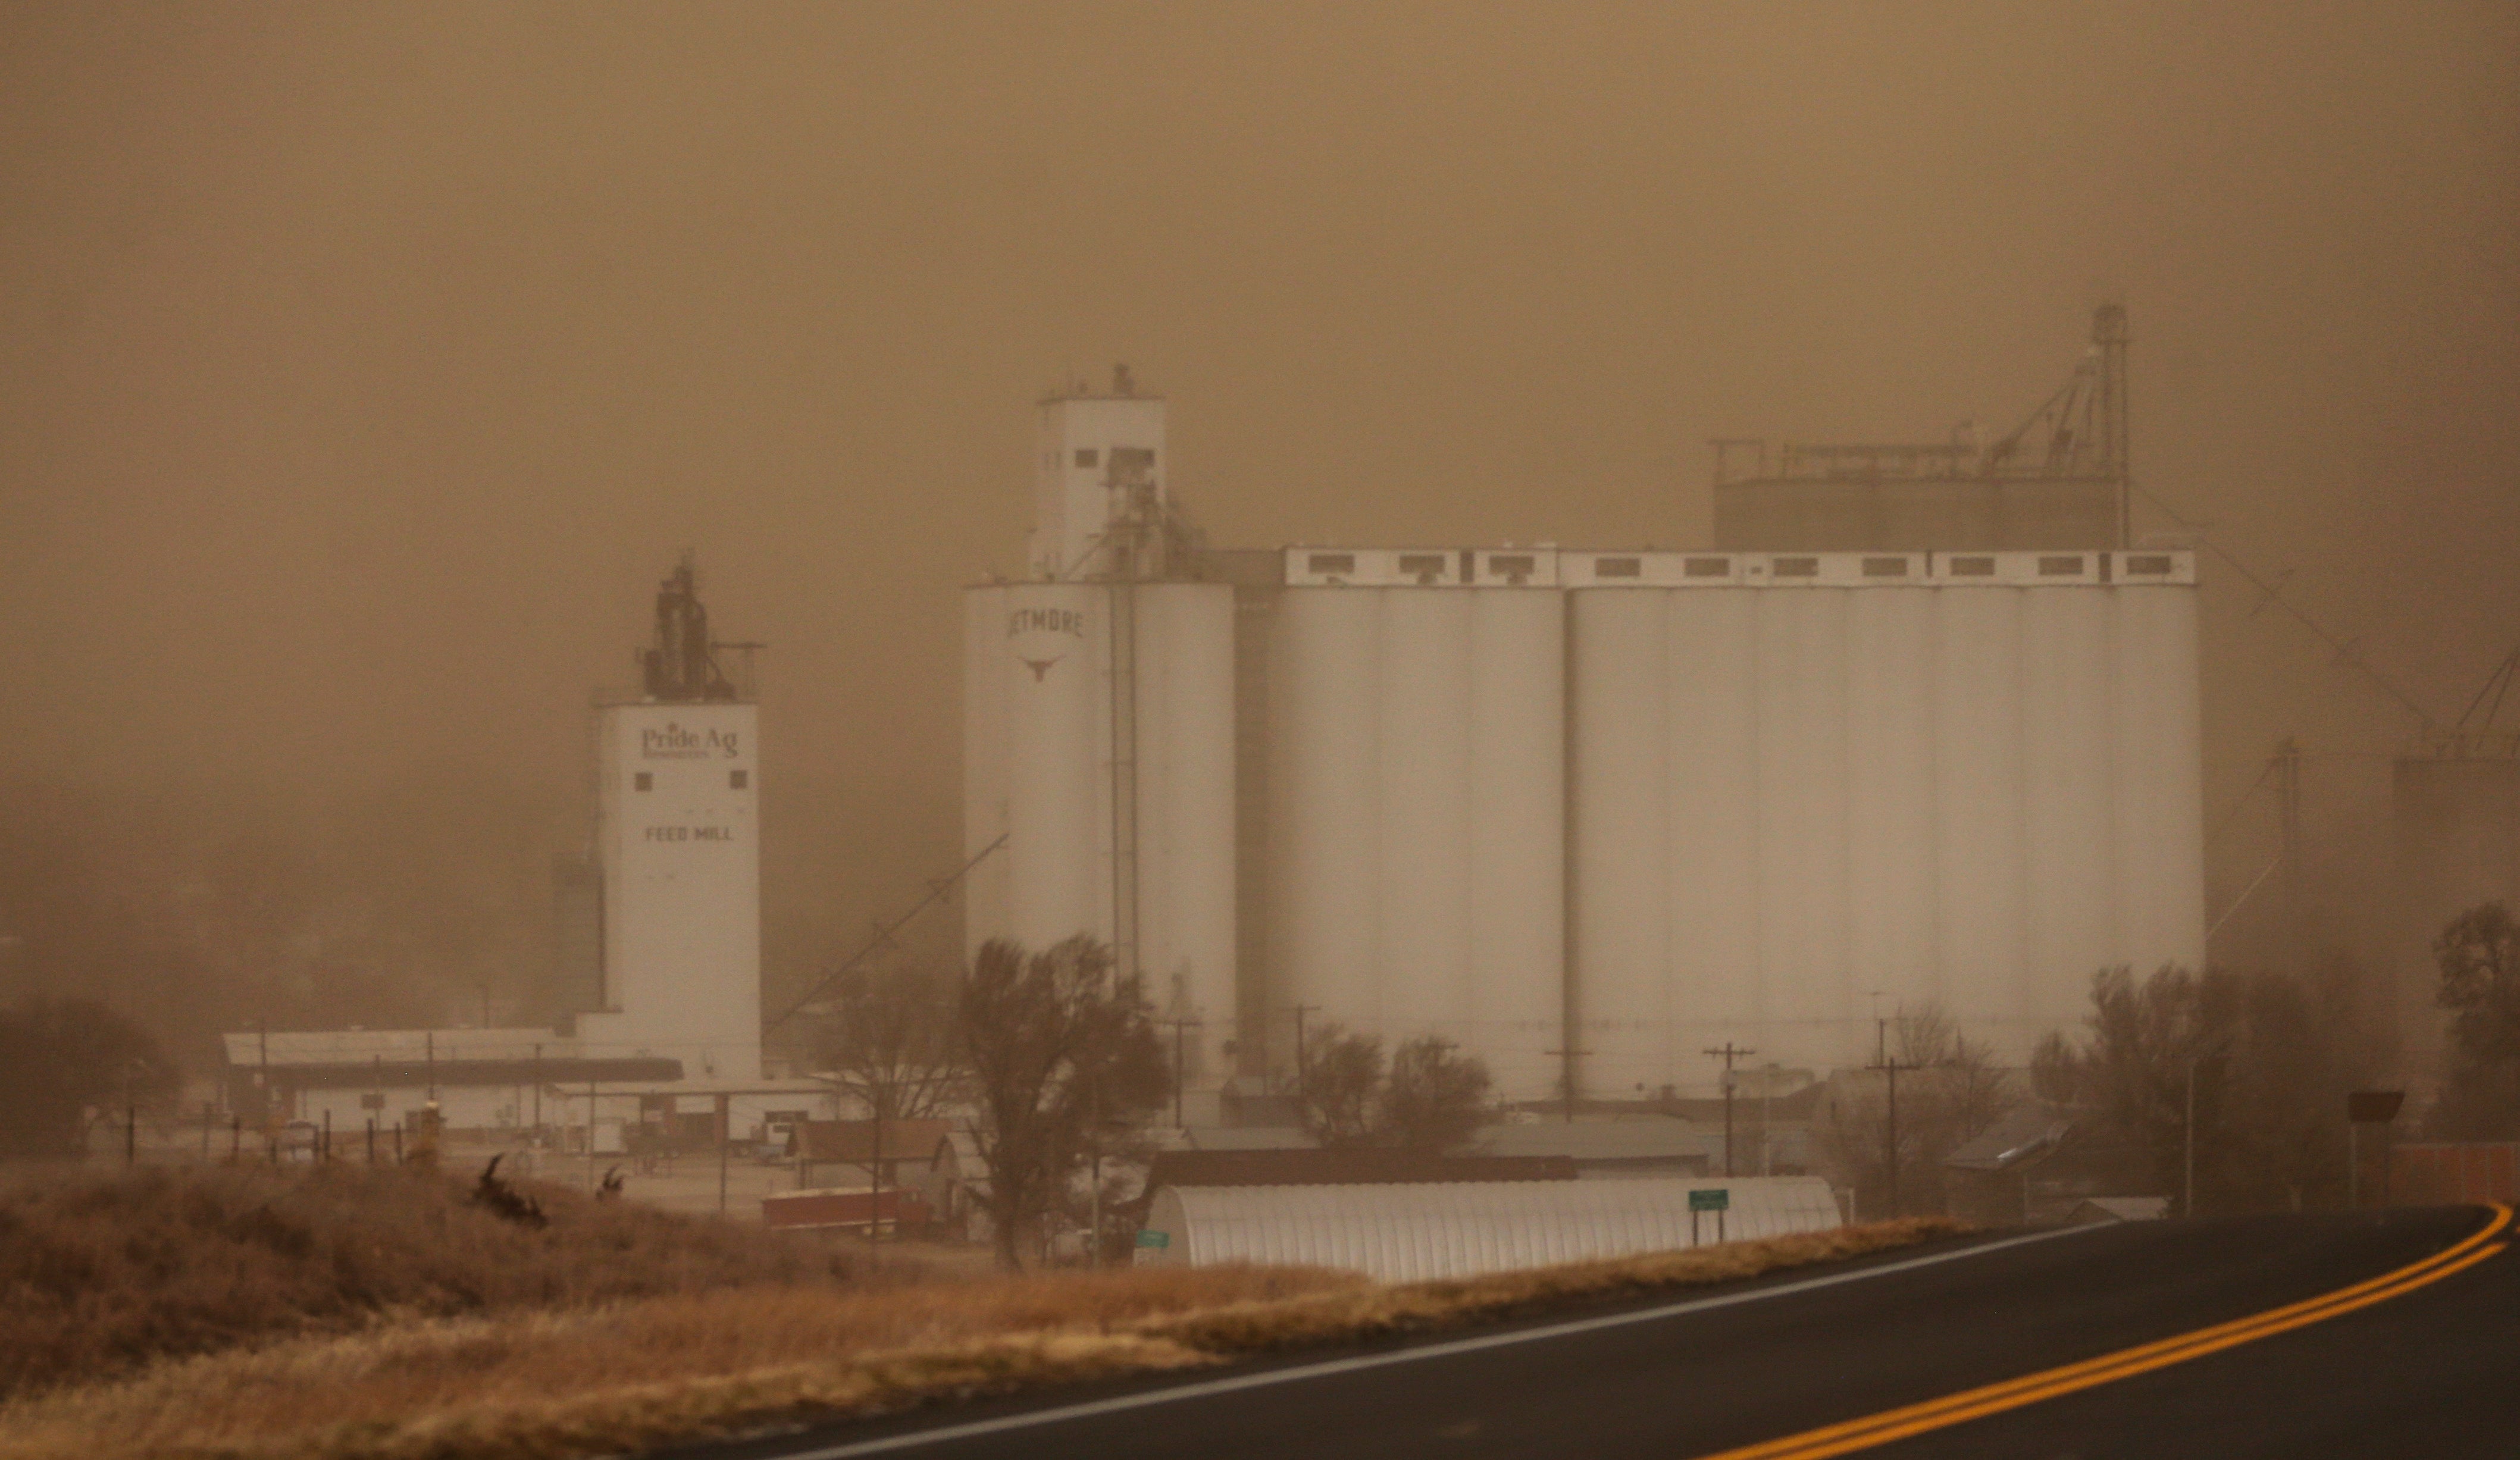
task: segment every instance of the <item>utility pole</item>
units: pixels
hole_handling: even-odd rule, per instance
[[[2186,1066],[2182,1129],[2183,1163],[2182,1216],[2190,1217],[2194,1216],[2194,1087],[2198,1059],[2191,1059]]]
[[[2222,1054],[2230,1041],[2228,1037],[2194,1055],[2187,1062],[2185,1071],[2182,1132],[2182,1216],[2194,1217],[2195,1142],[2195,1124],[2194,1101],[2196,1073],[2201,1064]]]
[[[2283,882],[2282,891],[2284,927],[2281,946],[2287,951],[2288,971],[2296,977],[2305,976],[2304,940],[2302,930],[2304,907],[2303,845],[2301,833],[2302,755],[2297,738],[2289,735],[2277,744],[2273,759],[2277,779]]]
[[[1163,1022],[1173,1029],[1175,1036],[1174,1105],[1175,1123],[1177,1129],[1185,1127],[1184,1105],[1186,1077],[1186,1033],[1189,1028],[1200,1027],[1201,1021],[1193,1017],[1182,1017]]]
[[[1772,1103],[1773,1093],[1778,1081],[1778,1064],[1772,1060],[1764,1070],[1762,1084],[1761,1167],[1760,1175],[1773,1175]]]
[[[1089,1269],[1102,1266],[1102,1136],[1099,1078],[1089,1084],[1089,1131],[1092,1141],[1091,1193],[1091,1228],[1087,1249]]]
[[[875,1098],[871,1100],[872,1128],[870,1219],[868,1239],[871,1245],[878,1241],[880,1222],[880,1200],[883,1184],[882,1160],[882,1141],[885,1104],[889,1095],[889,1082],[879,1079],[875,1088]]]
[[[1292,1006],[1294,1022],[1294,1047],[1296,1094],[1299,1108],[1308,1090],[1305,1069],[1305,1021],[1307,1013],[1319,1011],[1320,1006],[1299,1003]]]
[[[1897,1079],[1900,1073],[1924,1068],[1921,1063],[1900,1061],[1889,1056],[1886,1047],[1886,1022],[1880,1024],[1878,1046],[1882,1052],[1874,1064],[1866,1068],[1885,1073],[1887,1081],[1886,1124],[1887,1192],[1888,1217],[1895,1218],[1901,1214],[1899,1187],[1900,1158],[1898,1139]]]
[[[718,1208],[721,1218],[726,1216],[728,1204],[729,1171],[729,1155],[731,1143],[731,1094],[721,1093],[715,1097],[716,1129],[719,1155]],[[537,1093],[537,1125],[539,1125],[539,1087]]]
[[[1566,1124],[1573,1124],[1577,1099],[1576,1068],[1575,1061],[1579,1056],[1589,1055],[1592,1051],[1573,1047],[1573,1041],[1568,1040],[1567,1047],[1543,1051],[1547,1055],[1562,1057],[1563,1119]]]
[[[1721,1058],[1724,1062],[1723,1086],[1725,1142],[1724,1147],[1724,1174],[1729,1179],[1734,1175],[1733,1139],[1734,1060],[1756,1054],[1756,1049],[1737,1046],[1729,1039],[1721,1048],[1706,1048],[1701,1052],[1709,1058]]]

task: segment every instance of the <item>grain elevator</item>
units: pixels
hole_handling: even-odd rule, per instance
[[[1120,376],[1109,392],[1062,391],[1042,403],[1030,577],[966,593],[966,941],[1008,935],[1036,948],[1081,932],[1105,940],[1184,1038],[1193,1125],[1220,1118],[1238,1093],[1284,1086],[1298,1018],[1401,1040],[1432,1034],[1486,1061],[1506,1099],[1644,1100],[1713,1083],[1703,1046],[1730,1039],[1809,1070],[1864,1064],[1881,1013],[1932,999],[2010,1062],[2079,1018],[2093,971],[2202,963],[2204,936],[2195,562],[2187,551],[2124,546],[1656,552],[1446,545],[1215,550],[1183,531],[1169,493],[1162,404]]]

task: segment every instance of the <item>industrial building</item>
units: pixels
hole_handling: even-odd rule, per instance
[[[764,1081],[761,1059],[757,705],[719,662],[726,645],[713,642],[688,555],[656,593],[654,643],[640,652],[641,688],[595,706],[595,815],[589,855],[565,863],[559,880],[560,963],[539,1000],[550,1026],[399,1031],[245,1032],[225,1036],[231,1108],[269,1121],[305,1120],[345,1134],[407,1124],[431,1104],[451,1130],[560,1130],[583,1150],[591,1121],[595,1150],[622,1150],[624,1125],[743,1132],[768,1118],[829,1114],[826,1088],[809,1082]]]
[[[1833,1229],[1845,1220],[1827,1181],[1816,1176],[1695,1179],[1644,1176],[1616,1180],[1585,1180],[1560,1178],[1339,1184],[1162,1185],[1153,1187],[1136,1254],[1138,1265],[1200,1266],[1231,1262],[1318,1266],[1358,1271],[1382,1282],[1425,1281]]]
[[[1993,441],[1982,440],[1974,422],[1963,422],[1946,441],[1922,444],[1778,443],[1736,437],[1715,441],[1714,547],[1729,551],[2067,551],[2124,545],[2132,541],[2127,363],[2130,331],[2124,307],[2108,303],[2095,310],[2086,355],[2064,383],[2015,429]]]
[[[966,593],[966,937],[1044,946],[1082,932],[1106,941],[1182,1033],[1193,1126],[1230,1119],[1238,1097],[1284,1086],[1297,1015],[1397,1040],[1433,1035],[1486,1061],[1507,1099],[1652,1100],[1715,1084],[1707,1047],[1730,1042],[1815,1071],[1862,1064],[1874,1051],[1875,1018],[1931,999],[2009,1061],[2079,1019],[2093,971],[2203,962],[2204,933],[2195,560],[2182,548],[2128,548],[2108,514],[2043,512],[2026,548],[2004,527],[1968,527],[1964,496],[1901,520],[1922,543],[1885,547],[1862,482],[1814,519],[1847,547],[1687,552],[1440,545],[1209,550],[1183,529],[1168,493],[1163,404],[1121,377],[1109,393],[1064,390],[1041,404],[1031,575]],[[2084,390],[2046,409],[2059,434],[2123,393],[2110,355],[2096,351]],[[2060,470],[2118,472],[2123,450],[2097,466],[2065,452]]]

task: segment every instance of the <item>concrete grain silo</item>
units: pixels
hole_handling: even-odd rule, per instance
[[[1870,1058],[1877,1016],[1931,1000],[2008,1061],[2080,1019],[2095,970],[2203,961],[2202,814],[2194,558],[2186,552],[1630,552],[1440,547],[1206,551],[1180,534],[1162,493],[1160,403],[1064,396],[1046,403],[1033,580],[974,587],[966,599],[968,934],[1043,946],[1081,931],[1111,942],[1169,1019],[1197,1020],[1186,1071],[1194,1124],[1289,1090],[1298,1019],[1401,1040],[1430,1035],[1485,1061],[1507,1100],[1638,1100],[1713,1083],[1706,1049],[1731,1040],[1787,1065],[1827,1070]],[[1122,470],[1095,430],[1128,440]]]

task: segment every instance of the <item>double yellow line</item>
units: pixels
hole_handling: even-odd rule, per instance
[[[1925,1402],[1707,1456],[1702,1460],[1822,1460],[2010,1410],[2191,1359],[2377,1304],[2448,1277],[2503,1251],[2508,1242],[2496,1240],[2514,1219],[2511,1207],[2496,1204],[2487,1226],[2455,1246],[2373,1279],[2302,1302],[2204,1329]]]

